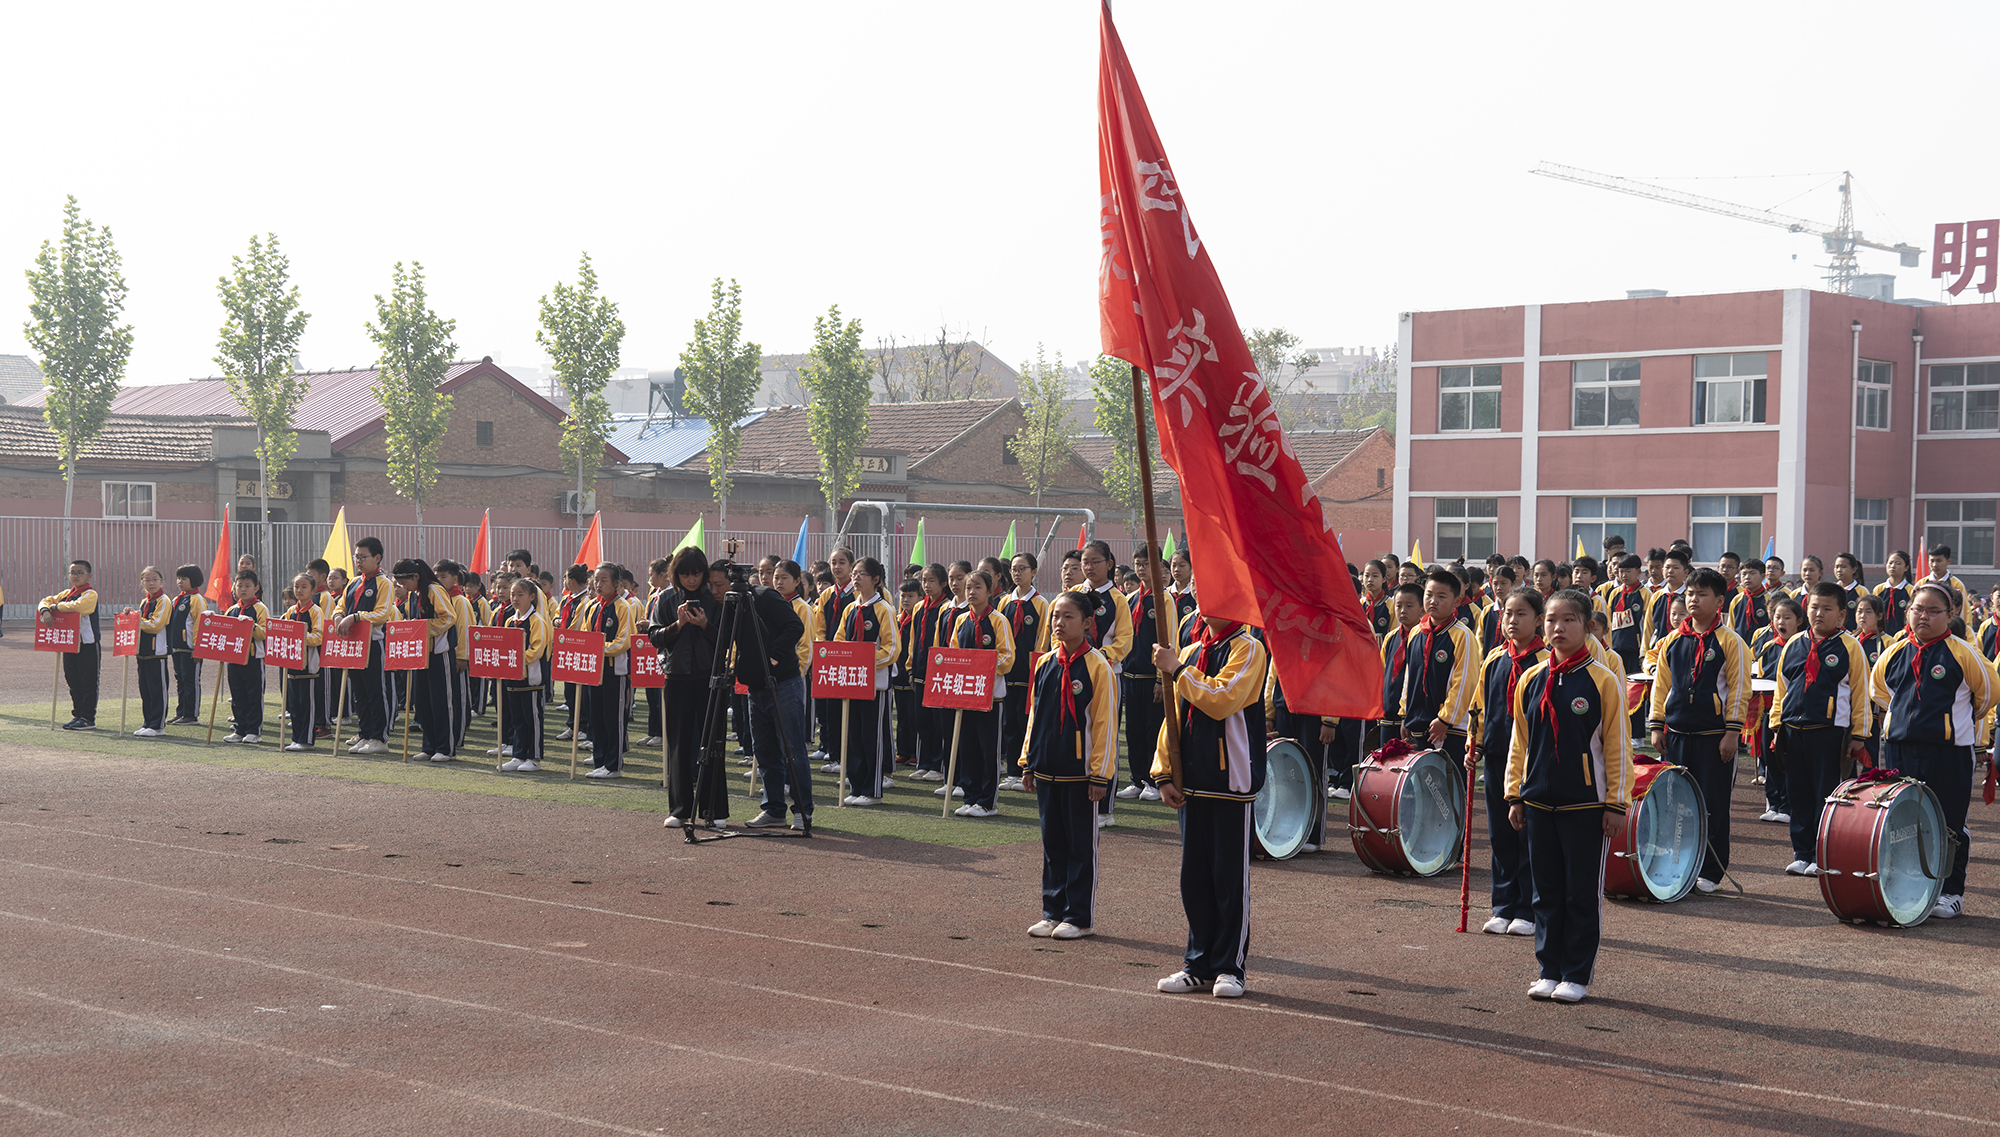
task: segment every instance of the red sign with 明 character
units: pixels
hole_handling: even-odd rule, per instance
[[[306,664],[306,642],[307,626],[303,621],[289,620],[266,620],[265,656],[269,663],[292,671],[303,671]]]
[[[593,686],[601,684],[604,664],[604,636],[601,632],[561,630],[556,632],[553,653],[553,681]]]
[[[823,641],[812,645],[813,660],[812,697],[828,699],[871,700],[875,697],[875,643],[862,641]]]
[[[39,616],[34,625],[35,635],[34,650],[71,653],[80,651],[80,616],[76,613],[54,613],[51,623],[44,623]]]
[[[382,668],[386,671],[424,669],[428,664],[429,639],[427,621],[420,620],[392,621],[385,626]]]
[[[118,613],[114,618],[113,650],[111,654],[115,657],[138,655],[140,617],[138,612]]]
[[[468,673],[475,678],[521,681],[525,676],[525,632],[523,628],[476,626],[469,628],[468,655]]]
[[[248,617],[236,617],[207,614],[202,618],[192,651],[194,658],[233,664],[243,664],[247,662],[255,629],[255,620]]]
[[[990,710],[996,696],[996,675],[998,654],[996,650],[932,647],[929,652],[922,705],[930,708],[968,710]]]

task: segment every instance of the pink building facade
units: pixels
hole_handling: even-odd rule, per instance
[[[1725,551],[1758,556],[1770,538],[1794,571],[1804,553],[1861,555],[1873,582],[1888,551],[1948,543],[1968,584],[1995,578],[1995,512],[2000,493],[2000,305],[1911,306],[1803,289],[1402,314],[1394,515],[1397,550],[1420,540],[1428,557],[1480,559],[1491,552],[1563,559],[1582,541],[1594,555],[1606,531],[1621,533],[1635,552],[1685,537],[1708,564]]]

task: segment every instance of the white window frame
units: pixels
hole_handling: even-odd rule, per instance
[[[1951,546],[1954,552],[1953,565],[1969,568],[1994,568],[1995,499],[1928,499],[1924,501],[1925,549],[1941,543]],[[1985,560],[1975,560],[1969,555],[1972,546],[1964,539],[1967,531],[1984,532]],[[1966,506],[1975,507],[1975,517],[1968,519],[1963,516]],[[1951,516],[1944,516],[1947,506]]]
[[[1890,499],[1858,499],[1854,500],[1853,537],[1850,549],[1866,565],[1880,565],[1885,563],[1888,551],[1887,540],[1887,527]]]
[[[147,482],[106,481],[101,483],[102,516],[111,519],[157,520],[157,483]],[[147,499],[147,513],[131,513],[131,493],[134,488],[143,488]],[[124,510],[114,510],[114,487],[121,491],[125,500]]]
[[[1891,395],[1893,376],[1893,363],[1863,359],[1860,364],[1856,396],[1855,421],[1858,429],[1885,431],[1892,429],[1893,416]]]
[[[1694,402],[1691,422],[1697,426],[1727,426],[1768,423],[1768,412],[1765,395],[1768,388],[1769,352],[1748,352],[1723,355],[1698,355],[1694,357]],[[1734,388],[1739,414],[1733,418],[1717,418],[1713,412],[1724,406],[1729,388]],[[1758,414],[1758,405],[1765,405],[1764,414]],[[1711,374],[1702,374],[1706,367]]]
[[[1717,563],[1724,552],[1733,552],[1746,559],[1760,556],[1764,545],[1763,497],[1758,495],[1716,494],[1712,495],[1691,495],[1689,499],[1690,537],[1694,547],[1696,565],[1711,565]],[[1699,513],[1703,502],[1722,502],[1722,513]],[[1750,541],[1746,544],[1734,541],[1743,526],[1751,527]],[[1757,512],[1751,513],[1745,503],[1753,503]]]
[[[1571,383],[1572,429],[1626,430],[1640,427],[1640,360],[1632,358],[1573,360]],[[1597,392],[1602,400],[1603,421],[1585,422],[1580,419],[1579,397],[1586,392]],[[1631,422],[1610,423],[1613,394],[1630,396],[1632,408]]]
[[[1434,559],[1444,563],[1462,555],[1468,563],[1477,563],[1493,552],[1498,551],[1498,498],[1452,497],[1434,499],[1433,545]],[[1457,544],[1457,551],[1447,553],[1446,548],[1447,533]],[[1475,538],[1484,542],[1480,548],[1473,545]],[[1481,531],[1475,531],[1475,527],[1484,527]]]
[[[2000,362],[1931,366],[1927,421],[1929,433],[1989,433],[2000,429]],[[1983,419],[1980,425],[1972,425],[1971,417],[1976,412]],[[1975,412],[1968,404],[1976,400],[1980,405]],[[1955,409],[1957,425],[1949,425]]]
[[[1573,551],[1579,536],[1583,537],[1585,548],[1598,555],[1609,528],[1626,538],[1627,551],[1637,549],[1637,496],[1614,496],[1609,497],[1570,497],[1569,502],[1569,537],[1564,549]],[[1606,516],[1612,508],[1624,509],[1629,506],[1631,513]]]
[[[1439,397],[1438,419],[1440,432],[1461,433],[1496,431],[1501,429],[1500,393],[1502,385],[1502,369],[1498,364],[1463,366],[1445,366],[1437,368]],[[1458,400],[1465,402],[1464,426],[1447,426],[1449,405]],[[1491,426],[1478,426],[1480,407],[1491,406]]]

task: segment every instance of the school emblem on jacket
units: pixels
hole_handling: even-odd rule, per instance
[[[1073,695],[1080,695],[1083,691],[1083,683],[1077,679],[1073,679],[1070,685],[1070,688]]]
[[[1941,680],[1945,678],[1946,670],[1942,664],[1932,665],[1930,672],[1930,677],[1935,680]]]
[[[1823,657],[1823,663],[1829,667],[1838,667],[1839,657],[1835,654],[1830,653]]]
[[[1447,661],[1449,657],[1448,651],[1440,647],[1433,655],[1434,660],[1439,663],[1443,663]]]
[[[982,635],[981,640],[982,647],[991,647],[993,643],[993,638],[990,632]]]
[[[1713,648],[1709,648],[1704,652],[1703,659],[1705,662],[1712,661],[1716,658],[1716,650]]]
[[[1582,697],[1577,697],[1572,702],[1570,706],[1573,713],[1580,715],[1587,713],[1589,706],[1588,701]]]

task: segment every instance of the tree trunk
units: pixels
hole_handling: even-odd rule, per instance
[[[261,423],[258,428],[259,444],[259,482],[261,549],[260,569],[269,584],[269,575],[273,570],[272,530],[269,514],[268,468],[263,452],[265,448],[265,433]]]
[[[74,559],[72,533],[73,503],[75,468],[76,460],[74,450],[70,448],[65,469],[65,506],[63,532],[63,554],[65,566]]]
[[[585,510],[584,495],[584,466],[580,459],[577,463],[577,491],[576,528],[579,532],[583,529],[582,515]]]
[[[419,559],[427,559],[423,511],[423,503],[419,497],[415,502],[417,521],[417,555]]]

